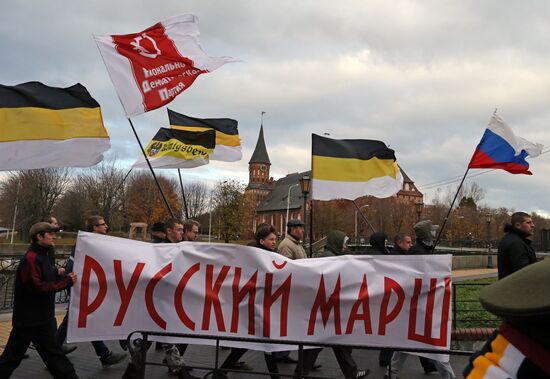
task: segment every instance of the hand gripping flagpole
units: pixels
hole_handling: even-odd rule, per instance
[[[468,167],[459,185],[451,204],[447,213],[442,223],[441,227],[439,231],[436,239],[434,243],[433,249],[435,249],[440,239],[446,224],[459,193],[461,189],[465,179],[469,171],[469,167]]]
[[[174,214],[164,194],[153,169],[148,158],[136,131],[130,118],[127,118],[138,143],[141,151],[145,159],[154,179],[158,189],[169,212],[172,218],[174,218]]]

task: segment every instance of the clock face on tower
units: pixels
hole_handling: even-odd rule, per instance
[[[262,165],[260,168],[261,171],[264,172],[267,170],[267,167]]]

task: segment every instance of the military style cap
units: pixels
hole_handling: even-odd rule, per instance
[[[287,222],[287,227],[295,227],[304,226],[304,222],[298,219],[292,219]]]
[[[484,288],[480,293],[480,302],[486,310],[504,319],[525,320],[539,320],[543,319],[547,322],[550,322],[550,258],[543,261],[532,264],[510,275],[499,281]]]
[[[432,241],[434,238],[432,232],[437,230],[439,226],[437,225],[433,225],[431,221],[432,220],[424,220],[415,224],[413,228],[414,228],[415,235],[417,239],[419,239],[423,241]]]
[[[36,234],[48,232],[57,232],[63,229],[59,226],[55,226],[47,222],[39,222],[34,224],[33,224],[30,229],[29,234],[31,237],[36,235]]]

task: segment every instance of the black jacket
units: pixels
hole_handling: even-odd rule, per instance
[[[498,246],[498,278],[501,279],[526,266],[536,262],[536,255],[530,240],[525,237],[529,236],[507,223],[504,230],[508,233],[503,237]]]
[[[51,323],[54,317],[55,305],[55,293],[68,287],[72,286],[72,280],[67,276],[60,277],[55,266],[54,253],[53,248],[42,246],[36,243],[32,243],[25,255],[21,259],[16,273],[14,297],[14,305],[12,319],[13,326],[36,326]]]
[[[417,240],[416,242],[411,248],[408,252],[409,255],[427,255],[435,253],[432,247],[425,244],[421,241]]]

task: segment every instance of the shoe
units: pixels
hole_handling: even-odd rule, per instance
[[[362,370],[357,370],[355,377],[356,379],[365,378],[369,375],[370,371],[369,369],[366,369]]]
[[[285,356],[283,357],[275,359],[278,361],[276,362],[292,364],[298,363],[298,360],[295,359],[289,356]]]
[[[310,369],[313,371],[317,371],[321,369],[322,368],[322,364],[316,364]]]
[[[428,367],[430,368],[424,368],[425,375],[426,374],[430,374],[438,371],[437,368],[433,367]]]
[[[61,349],[65,356],[75,351],[75,350],[79,347],[75,345],[63,344],[62,343]]]
[[[119,363],[126,359],[126,354],[122,354],[114,353],[110,351],[105,357],[100,358],[103,367],[105,368]]]

